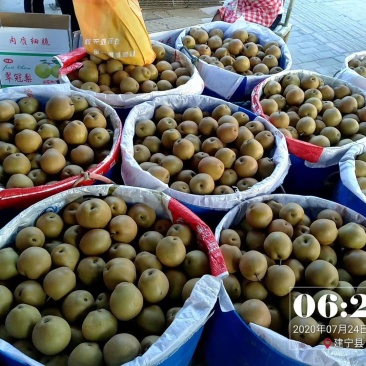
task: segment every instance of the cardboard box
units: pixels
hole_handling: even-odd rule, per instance
[[[58,83],[58,73],[59,65],[52,57],[56,55],[70,52],[72,43],[71,35],[70,16],[66,15],[37,14],[29,13],[13,13],[5,12],[0,14],[0,80],[2,88],[11,86],[26,85],[53,84]]]

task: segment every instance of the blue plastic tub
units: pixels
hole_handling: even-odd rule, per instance
[[[346,206],[365,216],[366,216],[366,196],[362,192],[357,180],[355,169],[355,161],[358,156],[366,151],[366,145],[356,145],[349,149],[340,161],[339,166],[340,174],[340,178],[334,190],[332,197],[334,201]]]
[[[213,315],[206,325],[203,338],[205,357],[208,366],[232,366],[236,365],[255,366],[305,366],[306,364],[297,361],[282,354],[269,345],[251,330],[245,322],[240,317],[236,311],[222,312],[219,301],[215,306]]]
[[[207,324],[203,336],[206,362],[208,366],[236,365],[255,366],[275,366],[282,365],[297,366],[309,364],[314,365],[335,365],[354,364],[365,365],[366,356],[363,350],[357,351],[352,349],[347,351],[355,351],[353,356],[339,352],[340,348],[332,347],[327,350],[323,345],[311,347],[289,339],[283,335],[273,336],[273,332],[265,328],[253,325],[253,329],[244,322],[235,310],[234,305],[226,291],[221,288],[218,301],[214,309],[214,313]],[[238,205],[227,213],[216,229],[215,236],[218,241],[222,230],[239,225],[242,221],[248,208],[256,203],[274,200],[284,205],[291,202],[295,202],[301,206],[310,219],[314,220],[322,209],[334,210],[340,213],[345,223],[352,222],[362,225],[366,225],[366,218],[351,210],[337,203],[317,197],[285,194],[272,194],[257,197],[248,200]],[[276,306],[277,298],[272,297],[271,303]],[[350,363],[341,362],[346,360]],[[347,352],[346,348],[341,350]]]
[[[0,364],[3,366],[27,366],[29,365],[25,362],[21,361],[10,355],[4,353],[0,351]]]
[[[343,181],[339,181],[334,190],[333,195],[333,199],[334,201],[346,206],[359,213],[363,215],[364,216],[366,216],[366,204],[351,191],[341,182]]]
[[[338,165],[333,165],[326,168],[311,168],[305,165],[305,160],[302,159],[292,154],[290,154],[291,165],[287,175],[283,183],[283,187],[286,193],[293,194],[308,195],[319,196],[325,198],[330,198],[335,184],[335,179],[337,182],[339,170]]]
[[[283,185],[287,193],[307,195],[315,195],[330,199],[337,180],[338,165],[343,155],[353,146],[366,144],[366,138],[361,139],[342,146],[322,147],[297,139],[286,137],[289,152],[292,165],[286,178]],[[253,112],[267,119],[269,118],[264,113],[260,102],[264,95],[264,89],[267,83],[271,81],[276,81],[281,82],[282,78],[289,75],[295,75],[301,78],[310,75],[314,75],[322,79],[325,85],[328,85],[334,88],[338,86],[345,85],[349,87],[352,93],[366,96],[365,91],[350,83],[311,71],[305,70],[288,70],[276,75],[272,75],[254,88],[251,97],[251,107]]]
[[[238,101],[244,95],[249,98],[254,87],[272,75],[243,75],[237,74],[199,60],[196,66],[205,83],[208,93],[214,92],[216,94],[206,94],[219,97],[227,101],[234,102]],[[278,65],[284,70],[290,70],[292,63],[291,53],[283,39],[267,28],[258,24],[245,21],[241,19],[232,24],[221,21],[217,21],[200,25],[199,26],[208,32],[215,28],[221,29],[224,33],[224,38],[228,38],[232,36],[235,30],[243,29],[258,36],[259,43],[263,45],[271,41],[276,41],[279,45],[282,54]],[[182,38],[189,33],[190,29],[186,27],[176,39],[175,48],[179,50],[183,48]],[[221,83],[223,79],[226,83]]]

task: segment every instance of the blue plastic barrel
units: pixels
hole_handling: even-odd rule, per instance
[[[244,321],[240,317],[236,311],[223,312],[218,301],[214,309],[214,314],[210,319],[206,325],[203,337],[203,341],[205,353],[205,359],[208,366],[240,365],[251,366],[305,366],[305,364],[297,361],[282,354],[272,347],[252,331]]]
[[[292,154],[290,154],[291,165],[287,175],[283,183],[283,187],[286,193],[293,194],[319,196],[325,198],[329,198],[334,188],[334,179],[338,177],[339,170],[338,165],[334,165],[324,168],[312,168],[305,165],[306,161]]]

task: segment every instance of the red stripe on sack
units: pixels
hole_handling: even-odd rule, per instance
[[[66,75],[76,70],[81,68],[84,65],[80,62],[76,62],[68,66],[64,66],[60,68],[59,73],[61,75]]]
[[[66,190],[72,188],[75,183],[80,176],[73,176],[55,183],[35,187],[23,188],[14,188],[4,189],[0,191],[0,209],[11,207],[25,208],[41,200],[50,196]],[[114,165],[120,160],[120,151],[119,147],[121,142],[122,132],[122,127],[119,127],[118,137],[115,145],[115,149],[111,150],[108,156],[94,168],[89,171],[91,173],[104,175],[109,171],[112,164]],[[91,179],[89,180],[83,180],[78,186],[87,186],[93,184],[95,180]]]
[[[260,97],[262,94],[262,90],[264,86],[267,81],[265,80],[264,80],[256,86],[254,88],[251,95],[251,108],[254,113],[263,117],[266,118],[266,115],[263,114],[263,110],[261,105],[260,102]]]
[[[311,163],[317,163],[322,155],[324,148],[304,141],[302,141],[285,136],[289,152],[298,157],[307,161]]]
[[[78,61],[84,57],[88,55],[89,54],[85,51],[84,47],[80,47],[68,53],[55,56],[62,62],[62,66],[68,66]]]
[[[226,265],[220,249],[214,235],[209,227],[197,216],[185,206],[173,198],[171,198],[168,203],[168,207],[172,215],[174,223],[186,223],[196,232],[197,238],[197,242],[201,250],[205,252],[209,257],[211,272],[212,276],[218,276],[227,272]]]
[[[307,142],[295,139],[285,136],[289,152],[298,157],[311,163],[317,163],[322,155],[324,148],[319,146],[314,145]],[[259,115],[269,121],[269,119],[267,115],[263,113],[262,107],[260,103],[260,98],[262,95],[263,89],[268,80],[264,80],[254,88],[251,97],[251,108],[254,113]]]

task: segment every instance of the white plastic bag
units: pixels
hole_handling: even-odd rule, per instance
[[[156,342],[150,347],[146,353],[125,365],[132,366],[154,366],[166,361],[165,366],[188,366],[196,346],[200,337],[200,333],[196,335],[202,328],[208,319],[216,302],[221,282],[220,277],[227,274],[225,265],[221,256],[220,251],[213,235],[206,225],[196,216],[180,204],[163,193],[134,187],[110,185],[96,185],[85,187],[75,188],[65,191],[39,202],[23,211],[0,230],[0,248],[4,247],[13,242],[17,233],[23,228],[34,224],[35,220],[42,214],[46,212],[58,212],[69,203],[84,196],[100,196],[113,195],[123,198],[127,204],[145,203],[151,206],[159,217],[170,219],[174,222],[187,222],[196,233],[198,242],[207,249],[210,258],[211,272],[218,276],[205,275],[197,282],[191,295],[182,308],[177,314],[173,322]],[[8,355],[18,360],[23,360],[28,366],[40,366],[41,364],[25,355],[6,342],[0,339],[0,352]],[[190,345],[192,353],[187,361],[187,355],[180,357],[182,361],[169,363],[170,356],[175,360],[174,355],[179,354],[191,339],[194,345]]]
[[[197,67],[200,74],[204,81],[207,88],[220,95],[223,99],[230,100],[235,92],[240,93],[241,97],[249,96],[251,92],[256,85],[271,75],[251,76],[242,76],[209,64],[199,59]],[[243,20],[239,20],[232,24],[220,21],[208,23],[201,26],[204,29],[209,32],[211,29],[218,28],[222,30],[225,38],[231,37],[235,30],[244,28],[249,32],[258,35],[259,43],[263,45],[270,41],[277,41],[280,47],[282,55],[279,64],[284,70],[290,70],[292,63],[292,58],[289,50],[283,39],[278,36],[268,28],[254,23],[247,22]],[[190,27],[181,32],[176,42],[175,48],[179,50],[183,47],[182,38],[189,33]]]
[[[195,285],[190,296],[184,304],[181,310],[176,314],[173,322],[153,345],[142,355],[129,362],[122,364],[126,366],[155,366],[163,363],[167,366],[190,366],[193,353],[189,354],[184,353],[184,347],[190,342],[194,343],[189,347],[195,349],[201,334],[196,334],[202,331],[202,328],[209,319],[213,308],[216,303],[221,284],[221,279],[210,275],[204,275]],[[4,340],[0,339],[0,351],[6,357],[21,361],[30,366],[42,366],[44,365],[29,357]],[[170,361],[170,357],[174,357],[174,360]]]
[[[258,364],[261,364],[260,354],[274,354],[273,348],[286,356],[309,365],[317,366],[321,365],[328,366],[360,366],[366,364],[366,355],[364,349],[350,349],[333,347],[327,348],[323,345],[318,345],[315,347],[311,347],[302,343],[287,338],[267,328],[262,327],[255,324],[249,324],[250,328],[259,336],[262,341],[261,349],[251,349],[250,352],[256,352],[258,356]],[[240,204],[226,214],[215,230],[215,235],[218,241],[221,231],[239,223],[244,217],[247,207],[254,203],[274,200],[283,204],[294,202],[303,207],[306,213],[311,216],[316,216],[318,212],[324,209],[331,209],[339,212],[345,223],[350,222],[355,222],[365,226],[366,222],[365,217],[350,209],[334,202],[310,196],[286,195],[279,194],[256,197]],[[220,309],[224,312],[234,311],[233,304],[225,291],[220,291]],[[245,360],[245,355],[242,350],[228,349],[228,345],[226,345],[226,353],[236,352],[239,361]],[[249,339],[245,339],[247,344]]]
[[[111,126],[114,130],[112,147],[108,156],[95,167],[89,170],[89,173],[101,175],[107,175],[116,164],[120,157],[120,151],[119,146],[122,133],[122,126],[121,121],[114,109],[108,105],[90,95],[83,93],[79,89],[77,92],[70,89],[70,84],[55,84],[51,85],[40,85],[20,86],[3,89],[0,94],[0,100],[9,99],[16,101],[27,96],[37,98],[42,104],[49,100],[51,97],[64,94],[70,96],[77,95],[86,98],[90,106],[100,108],[103,112],[105,117],[110,120]],[[0,209],[8,207],[21,209],[27,207],[40,200],[72,187],[80,176],[74,176],[51,184],[47,184],[39,186],[26,188],[18,188],[0,189]],[[94,179],[83,180],[81,184],[86,185],[94,183]]]
[[[276,143],[275,152],[273,157],[276,167],[271,176],[257,183],[248,190],[225,195],[198,195],[185,193],[169,188],[168,185],[162,182],[141,168],[134,158],[133,147],[133,142],[135,134],[135,124],[142,119],[151,119],[156,108],[161,105],[169,106],[175,110],[180,111],[193,106],[198,106],[203,110],[211,111],[217,106],[221,104],[227,104],[233,112],[237,111],[239,107],[233,104],[214,98],[206,96],[182,96],[160,97],[153,100],[153,101],[141,104],[133,108],[130,112],[124,123],[123,132],[121,143],[122,155],[122,177],[125,183],[132,186],[141,186],[163,192],[186,204],[209,210],[227,211],[242,201],[258,195],[267,194],[272,192],[281,185],[287,173],[289,166],[289,161],[288,154],[284,137],[273,125],[261,118],[257,117],[275,137]]]
[[[305,166],[313,168],[323,168],[338,165],[341,158],[350,147],[360,144],[366,144],[366,137],[349,144],[343,146],[327,147],[326,148],[295,139],[286,137],[289,152],[302,159],[305,161]],[[366,99],[366,91],[359,88],[347,82],[314,72],[305,70],[291,70],[277,75],[273,75],[255,87],[252,93],[251,100],[251,107],[253,112],[259,115],[263,115],[263,110],[260,103],[266,83],[272,80],[278,81],[288,74],[294,74],[299,76],[300,78],[306,75],[316,75],[323,79],[325,84],[334,87],[341,85],[346,85],[351,89],[353,93],[357,93],[363,95]]]
[[[340,167],[340,177],[343,184],[355,195],[366,204],[366,197],[361,191],[361,189],[357,181],[355,170],[355,158],[366,151],[366,145],[356,145],[351,147],[342,158],[339,165]]]
[[[149,34],[152,41],[154,40],[167,45],[174,48],[175,46],[176,41],[179,36],[184,29],[185,28],[181,28],[179,29],[175,29],[166,31],[162,31]]]
[[[83,90],[84,93],[91,95],[114,107],[127,108],[131,108],[138,104],[152,99],[156,97],[177,94],[181,95],[190,94],[201,94],[204,88],[204,83],[197,70],[188,57],[182,53],[167,45],[161,43],[164,47],[166,52],[166,60],[170,62],[178,61],[189,70],[191,77],[186,84],[184,84],[174,89],[162,91],[156,91],[148,93],[128,94],[115,94],[95,93],[97,92]],[[71,85],[66,73],[76,70],[83,65],[77,61],[87,55],[83,47],[64,55],[59,55],[56,57],[62,66],[60,70],[60,83],[65,83],[70,84],[71,90],[79,91],[81,90]],[[160,44],[158,41],[152,41],[152,44]]]
[[[359,51],[361,52],[354,53],[346,57],[345,60],[343,68],[335,77],[338,79],[340,79],[350,83],[360,88],[365,91],[366,91],[366,78],[360,75],[356,72],[350,68],[349,69],[348,63],[355,58],[365,59],[366,57],[366,51]]]

